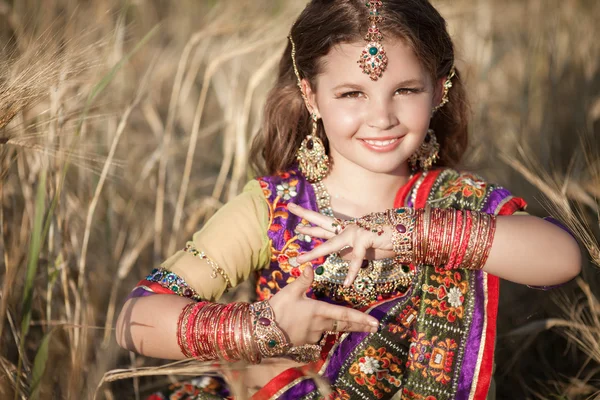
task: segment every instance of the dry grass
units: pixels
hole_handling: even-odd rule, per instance
[[[153,367],[158,361],[127,354],[116,346],[112,329],[116,312],[132,285],[185,241],[216,209],[240,191],[248,176],[246,163],[251,139],[260,122],[262,106],[290,24],[302,5],[294,2],[229,0],[216,2],[140,0],[136,2],[48,0],[41,11],[38,1],[25,0],[0,3],[2,61],[0,67],[0,263],[2,280],[0,306],[0,398],[140,398],[169,379],[205,371],[206,366],[190,363]],[[598,199],[600,195],[600,43],[595,39],[600,3],[582,0],[441,0],[435,2],[448,19],[461,56],[459,65],[467,74],[473,102],[473,141],[466,165],[528,199],[531,213],[543,215],[550,213],[564,220],[585,246],[590,257],[581,280],[561,290],[553,303],[549,295],[508,285],[503,288],[498,364],[499,398],[591,398],[600,388],[598,280],[596,266],[600,265]],[[247,286],[233,295],[246,296]],[[222,368],[232,374],[236,368]]]

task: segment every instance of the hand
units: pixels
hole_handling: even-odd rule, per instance
[[[318,343],[324,331],[363,332],[376,332],[380,322],[375,318],[360,311],[347,307],[330,304],[321,301],[308,298],[305,293],[312,285],[314,274],[312,268],[306,267],[302,275],[282,289],[270,299],[269,303],[274,311],[277,324],[288,336],[293,346]]]
[[[349,224],[342,230],[338,229],[339,220],[321,214],[304,208],[290,202],[288,206],[289,211],[316,226],[311,227],[301,226],[296,227],[298,232],[327,240],[327,241],[309,252],[302,254],[297,258],[298,262],[303,263],[337,252],[344,259],[350,261],[346,280],[345,278],[344,286],[349,287],[354,281],[365,259],[378,259],[395,257],[391,242],[392,234],[392,227],[385,227],[383,234],[379,235],[361,228],[353,224]]]

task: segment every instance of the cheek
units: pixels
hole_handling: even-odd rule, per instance
[[[353,136],[358,130],[363,120],[361,111],[356,107],[354,107],[350,104],[324,104],[321,109],[321,115],[323,119],[323,123],[328,136],[331,141],[335,141],[338,138]]]
[[[424,97],[412,100],[407,99],[407,101],[399,102],[397,106],[397,114],[399,117],[400,123],[419,131],[426,130],[429,126],[432,114],[432,110],[430,106],[429,97],[422,96]]]

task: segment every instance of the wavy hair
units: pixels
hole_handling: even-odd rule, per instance
[[[258,173],[272,175],[290,168],[296,162],[295,154],[303,139],[311,130],[311,119],[298,87],[291,56],[292,46],[289,42],[279,63],[276,83],[270,92],[264,108],[264,118],[261,130],[253,141],[250,161],[251,165]],[[337,44],[361,41],[368,28],[368,10],[363,0],[312,0],[294,22],[290,33],[296,45],[296,62],[301,78],[307,79],[312,88],[316,90],[316,78],[321,71],[323,57]],[[449,75],[455,59],[454,46],[447,30],[446,21],[427,0],[388,0],[383,2],[383,21],[378,25],[385,37],[403,40],[410,46],[434,82]],[[449,93],[449,103],[434,114],[430,127],[435,130],[441,150],[438,166],[453,167],[459,162],[468,145],[468,123],[469,109],[464,84],[458,69]],[[328,147],[323,125],[319,122],[318,135]]]

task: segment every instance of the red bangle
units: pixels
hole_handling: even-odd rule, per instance
[[[453,232],[451,244],[451,253],[447,264],[446,265],[445,269],[449,270],[453,269],[457,256],[460,245],[460,241],[461,231],[463,227],[463,211],[457,210],[455,214],[455,220],[453,223]]]
[[[463,227],[461,233],[461,243],[457,258],[455,262],[454,269],[461,268],[464,257],[468,244],[470,240],[470,232],[472,224],[472,217],[470,211],[465,211],[464,216],[463,223]]]

